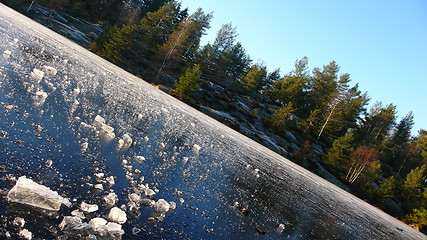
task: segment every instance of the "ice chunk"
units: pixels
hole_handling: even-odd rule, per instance
[[[53,162],[51,159],[48,159],[45,163],[46,167],[49,168],[52,166]]]
[[[136,194],[137,193],[133,193],[129,195],[129,200],[133,202],[138,203],[142,200],[141,199],[140,195]]]
[[[144,162],[146,160],[145,157],[141,156],[136,156],[134,157],[136,161],[140,162]]]
[[[71,230],[77,230],[82,228],[83,227],[83,223],[81,218],[77,216],[65,216],[62,221],[58,226],[60,230],[64,231]]]
[[[176,208],[176,203],[172,201],[169,202],[170,208],[169,210],[175,210]]]
[[[96,184],[95,183],[94,188],[100,190],[104,190],[103,185],[101,184]]]
[[[133,142],[132,138],[127,134],[124,134],[123,136],[124,144],[127,146],[131,146],[131,145]]]
[[[118,148],[120,149],[124,146],[125,142],[123,139],[118,139]]]
[[[35,94],[38,101],[39,99],[40,103],[44,103],[44,102],[48,96],[48,94],[46,92],[42,91],[37,91]]]
[[[281,223],[281,224],[278,225],[277,231],[278,233],[282,233],[284,231],[285,227],[285,225]]]
[[[16,217],[13,221],[13,225],[18,227],[20,228],[24,227],[25,223],[25,219],[20,217]]]
[[[32,232],[30,232],[30,231],[26,229],[23,229],[18,233],[19,237],[24,239],[31,240],[32,238]]]
[[[116,194],[113,192],[110,193],[106,196],[103,197],[104,201],[109,205],[116,205],[114,204],[118,201],[118,197],[117,194]]]
[[[165,212],[169,211],[170,205],[168,202],[163,199],[159,199],[155,204],[153,208],[154,208],[154,212],[155,211],[158,213],[167,213]]]
[[[30,74],[31,77],[35,79],[41,81],[44,76],[44,72],[38,69],[34,68],[32,72]]]
[[[107,183],[111,186],[115,184],[115,181],[113,176],[108,177],[106,179]]]
[[[3,57],[8,58],[10,57],[11,53],[11,51],[9,50],[5,50],[3,53]]]
[[[85,212],[90,212],[88,213],[98,211],[98,205],[94,204],[88,204],[84,202],[82,202],[80,206],[80,209]]]
[[[82,152],[86,152],[88,148],[88,143],[87,142],[83,142],[81,145],[81,150]]]
[[[105,229],[105,225],[107,224],[107,220],[106,220],[102,218],[96,217],[98,218],[94,218],[89,221],[89,227],[92,228],[93,231],[98,232],[103,232]]]
[[[99,115],[97,115],[94,120],[94,124],[96,128],[99,123],[99,127],[101,127],[103,123],[104,125],[106,122],[104,118]]]
[[[79,88],[75,88],[73,91],[74,95],[77,95],[81,93],[81,90]],[[98,116],[99,116],[99,115],[98,114]],[[104,121],[104,123],[105,123],[105,122]]]
[[[8,192],[7,199],[12,202],[30,205],[48,210],[58,211],[62,203],[70,208],[71,204],[69,200],[60,196],[57,191],[53,191],[47,187],[36,183],[30,179],[28,179],[24,176],[20,176],[18,180],[14,187]]]
[[[120,236],[124,234],[124,230],[122,230],[122,226],[119,224],[111,222],[108,222],[105,228],[111,236],[115,239],[119,238]]]
[[[113,207],[110,211],[108,218],[112,221],[116,222],[120,224],[122,224],[126,222],[127,218],[126,212],[117,207]]]
[[[195,154],[199,154],[199,152],[201,148],[199,145],[195,144],[194,143],[192,150]]]
[[[57,73],[57,70],[55,68],[48,66],[43,66],[43,70],[49,74],[54,75],[58,74]]]
[[[80,211],[76,209],[77,210],[72,211],[71,214],[73,216],[78,217],[82,219],[85,219],[86,218],[83,212]]]

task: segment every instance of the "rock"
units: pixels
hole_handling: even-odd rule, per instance
[[[119,208],[115,207],[113,207],[110,211],[108,217],[110,220],[118,223],[121,224],[125,223],[127,221],[127,217],[125,212]]]
[[[60,196],[56,191],[53,191],[47,187],[36,183],[30,179],[28,179],[24,176],[20,176],[18,180],[14,187],[8,192],[7,197],[9,201],[18,203],[25,204],[44,209],[48,210],[59,211],[61,204],[63,204],[70,208],[71,204],[69,200]]]
[[[82,202],[80,208],[81,210],[85,212],[90,212],[88,213],[98,211],[99,207],[98,209],[98,205],[94,204],[88,204],[84,202]]]
[[[163,199],[159,199],[154,205],[153,209],[158,213],[166,213],[170,208],[170,204],[166,201]]]

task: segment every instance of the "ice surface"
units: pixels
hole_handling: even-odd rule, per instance
[[[56,191],[53,191],[47,187],[36,183],[30,179],[28,179],[24,176],[20,176],[18,180],[13,188],[9,191],[7,195],[7,199],[12,202],[15,202],[41,208],[48,210],[58,211],[62,203],[70,208],[71,204],[69,200],[60,196]]]
[[[115,207],[113,207],[110,211],[108,217],[110,220],[118,223],[121,224],[125,223],[127,221],[127,217],[126,212],[125,212],[119,208]]]
[[[90,212],[88,213],[98,211],[99,208],[98,205],[94,204],[89,204],[83,201],[80,206],[80,209],[85,212]]]

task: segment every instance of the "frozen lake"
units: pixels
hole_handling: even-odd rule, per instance
[[[83,211],[86,223],[97,217],[107,219],[111,208],[116,205],[127,213],[127,221],[121,225],[124,231],[123,239],[139,239],[147,237],[155,239],[427,239],[424,235],[346,192],[307,171],[260,145],[160,91],[149,84],[100,58],[57,34],[0,4],[0,190],[0,237],[7,231],[14,239],[23,228],[31,232],[34,238],[52,239],[61,236],[79,238],[96,233],[80,230],[67,231],[59,227],[64,217],[79,209]],[[56,212],[9,201],[6,196],[20,176],[24,176],[57,192],[72,203],[71,207],[63,206]],[[161,198],[177,207],[161,214],[153,210]],[[99,209],[90,213],[82,210],[82,202],[96,204]],[[12,222],[17,216],[26,219],[23,227],[14,226]],[[115,192],[118,201],[111,204],[103,198]]]

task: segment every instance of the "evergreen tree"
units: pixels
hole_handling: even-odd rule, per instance
[[[265,85],[267,80],[267,69],[263,64],[259,63],[258,63],[254,65],[253,65],[245,76],[240,81],[243,87],[250,90],[257,91],[261,90]]]
[[[236,42],[237,33],[236,32],[236,28],[229,24],[225,24],[218,32],[215,40],[213,44],[209,43],[203,47],[199,54],[199,61],[207,71],[220,77],[230,78],[232,80],[236,80],[244,74],[245,74],[251,61],[245,50],[240,42]]]
[[[336,174],[343,175],[348,171],[347,166],[349,165],[351,153],[354,151],[354,139],[353,132],[349,131],[343,136],[339,138],[334,141],[332,146],[326,155],[326,163]]]
[[[198,90],[198,89],[200,85],[200,78],[201,74],[200,65],[195,65],[191,68],[186,69],[182,76],[175,82],[176,88],[174,92],[174,95],[181,99],[189,99],[190,94],[191,94]]]
[[[406,199],[415,199],[421,197],[423,193],[423,180],[426,178],[425,173],[427,165],[425,164],[412,170],[408,173],[404,181],[403,185],[404,191],[404,195]]]

